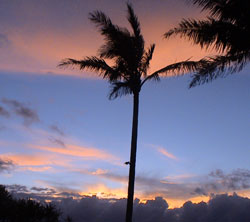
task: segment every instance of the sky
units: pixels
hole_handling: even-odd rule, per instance
[[[132,97],[128,96],[109,101],[108,96],[110,85],[93,73],[69,69],[61,69],[56,67],[63,58],[80,59],[85,56],[95,55],[103,40],[96,28],[88,19],[88,13],[97,10],[103,11],[118,25],[127,26],[126,15],[126,1],[102,0],[43,0],[39,1],[29,0],[0,0],[0,76],[1,80],[0,93],[0,183],[16,189],[26,187],[20,191],[31,192],[48,190],[47,199],[66,196],[78,197],[82,195],[95,195],[101,198],[124,198],[127,194],[128,166],[123,163],[129,160],[132,118]],[[249,126],[250,94],[250,67],[246,66],[242,72],[188,90],[190,75],[180,77],[162,78],[161,82],[151,82],[144,85],[140,95],[139,126],[135,196],[143,201],[159,196],[165,199],[171,207],[180,207],[187,199],[195,202],[208,201],[212,194],[232,193],[237,192],[240,196],[250,197],[250,166],[249,162],[250,148]],[[164,0],[146,1],[131,1],[140,20],[143,34],[147,44],[156,43],[155,54],[152,61],[151,72],[166,65],[190,58],[195,59],[214,54],[213,50],[205,51],[187,41],[175,37],[168,40],[163,38],[163,34],[178,23],[181,18],[203,18],[205,13],[184,1]]]

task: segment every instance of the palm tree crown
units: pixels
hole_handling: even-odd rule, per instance
[[[197,63],[190,61],[181,62],[169,65],[150,74],[148,74],[149,65],[152,58],[155,47],[154,43],[146,50],[144,39],[141,33],[140,24],[130,4],[127,4],[128,14],[127,18],[132,29],[132,33],[126,28],[122,28],[113,24],[109,17],[106,16],[103,12],[97,11],[90,13],[90,20],[95,23],[100,32],[104,37],[105,44],[100,47],[98,52],[98,56],[86,57],[82,60],[77,60],[69,58],[62,61],[59,65],[61,67],[69,66],[78,67],[81,71],[86,69],[97,72],[100,76],[109,81],[112,87],[109,96],[110,99],[127,94],[133,94],[133,115],[132,130],[131,147],[129,167],[128,199],[127,203],[126,222],[132,222],[133,203],[136,159],[138,123],[139,105],[139,95],[142,85],[149,80],[159,80],[162,75],[166,76],[170,73],[175,75],[196,70],[197,68]],[[112,65],[110,65],[104,60],[112,60]]]
[[[201,83],[205,83],[225,74],[240,71],[250,59],[250,0],[190,0],[202,8],[202,10],[209,10],[209,15],[206,20],[183,19],[176,28],[172,29],[165,33],[165,37],[168,38],[173,35],[179,34],[181,37],[185,37],[194,42],[194,43],[206,48],[213,47],[220,54],[215,56],[204,58],[198,67],[198,71],[195,75],[190,85],[191,87]]]
[[[194,71],[197,65],[195,62],[187,61],[177,63],[169,65],[149,75],[147,73],[153,54],[155,48],[155,44],[153,44],[147,49],[145,49],[145,44],[144,39],[141,33],[140,24],[130,4],[127,4],[128,12],[128,20],[132,28],[132,33],[126,28],[122,28],[113,24],[109,17],[107,17],[102,11],[96,11],[90,14],[89,19],[94,23],[95,23],[101,34],[104,36],[105,44],[101,46],[98,52],[98,56],[85,57],[83,60],[77,60],[69,58],[63,60],[59,65],[59,67],[63,67],[70,66],[77,67],[81,70],[90,70],[98,73],[102,77],[110,82],[113,86],[109,96],[110,98],[116,98],[116,97],[128,94],[132,94],[140,91],[142,85],[149,80],[159,80],[161,75],[166,76],[171,73],[171,75],[177,75],[182,73]],[[105,60],[112,59],[114,65],[110,66]]]

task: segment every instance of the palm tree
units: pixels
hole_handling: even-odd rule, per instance
[[[198,84],[204,83],[225,75],[229,73],[239,72],[250,60],[250,0],[192,0],[190,1],[199,6],[204,10],[208,10],[209,16],[204,20],[186,19],[182,19],[176,28],[174,28],[165,33],[165,37],[168,38],[173,35],[179,35],[193,41],[194,43],[206,48],[213,48],[220,54],[218,55],[204,58],[201,64],[199,60],[198,72],[194,75],[189,87],[192,87]]]
[[[100,33],[104,36],[105,44],[101,46],[98,52],[98,56],[85,57],[83,60],[77,60],[69,58],[62,60],[58,67],[66,67],[71,66],[79,68],[81,70],[89,70],[97,72],[101,77],[108,80],[111,85],[111,90],[109,96],[110,100],[128,94],[133,94],[133,115],[132,130],[131,149],[129,165],[128,195],[126,217],[126,222],[131,222],[132,220],[134,189],[137,143],[138,122],[139,106],[139,95],[142,87],[148,80],[160,80],[161,76],[175,75],[182,74],[185,72],[193,71],[197,68],[196,63],[189,61],[181,62],[169,65],[158,70],[149,75],[148,72],[150,62],[152,58],[155,47],[154,43],[147,49],[145,49],[144,39],[141,33],[140,24],[136,15],[135,14],[131,5],[127,3],[127,8],[128,14],[127,19],[132,29],[132,33],[126,28],[122,28],[113,24],[109,17],[107,17],[102,11],[96,11],[90,14],[89,19],[94,23],[95,23]],[[105,59],[112,60],[112,66],[107,63]]]

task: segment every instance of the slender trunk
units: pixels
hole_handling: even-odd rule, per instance
[[[134,92],[133,109],[133,114],[132,133],[131,144],[130,163],[129,173],[128,192],[127,206],[126,217],[126,222],[132,222],[133,208],[134,191],[135,175],[136,158],[137,142],[138,122],[139,101],[139,92],[135,93]]]

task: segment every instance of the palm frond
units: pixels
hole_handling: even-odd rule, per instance
[[[152,59],[155,47],[155,44],[152,44],[144,54],[142,60],[142,71],[145,77],[146,74],[147,76],[147,70],[149,67],[151,59]]]
[[[127,18],[133,30],[135,36],[139,37],[140,35],[141,37],[141,33],[140,24],[138,18],[135,14],[131,4],[129,3],[127,3],[128,12],[128,16]]]
[[[185,37],[189,39],[187,40],[191,40],[196,44],[200,44],[201,48],[205,47],[207,48],[213,46],[217,51],[221,51],[230,50],[230,49],[235,38],[234,36],[238,36],[241,29],[229,22],[222,21],[216,20],[210,17],[206,20],[183,19],[176,28],[170,30],[164,34],[164,38],[168,38],[173,35],[180,35],[180,37]]]
[[[139,22],[138,18],[135,14],[131,4],[127,2],[128,14],[127,18],[132,28],[133,32],[133,39],[135,51],[134,53],[135,53],[134,59],[137,64],[141,61],[144,51],[144,47],[145,43],[144,39],[141,33],[140,23]]]
[[[250,1],[248,0],[239,0],[241,1],[235,0],[188,0],[190,1],[194,4],[195,4],[202,8],[202,11],[206,10],[209,11],[210,15],[219,19],[219,20],[230,21],[234,23],[245,23],[246,21],[246,16],[249,16],[250,5]]]
[[[180,35],[180,37],[185,37],[202,47],[212,47],[218,51],[221,55],[203,59],[204,61],[193,76],[190,86],[191,87],[211,81],[219,77],[222,77],[231,73],[240,71],[250,59],[250,13],[250,0],[244,0],[240,1],[236,0],[188,0],[191,2],[198,5],[204,10],[208,10],[210,16],[205,20],[183,19],[176,28],[172,29],[165,33],[165,37],[168,38],[173,35]]]
[[[105,40],[106,42],[99,50],[99,54],[101,58],[106,58],[111,59],[118,56],[122,56],[126,52],[125,48],[126,50],[130,45],[131,47],[131,37],[129,32],[126,28],[122,28],[118,26],[113,24],[109,17],[107,16],[102,12],[98,11],[94,11],[93,13],[90,13],[90,20],[96,24],[100,31],[101,35],[105,36]],[[123,44],[119,43],[123,42]]]
[[[131,33],[123,31],[125,32],[116,32],[110,33],[110,37],[105,39],[106,41],[104,45],[103,45],[99,48],[98,53],[101,58],[111,59],[115,58],[120,57],[124,58],[124,60],[127,60],[129,56],[128,55],[130,50],[132,52],[131,46],[132,48],[132,43],[130,35],[130,34]],[[120,43],[122,42],[123,44]]]
[[[129,94],[132,94],[132,90],[131,90],[129,82],[125,81],[124,82],[118,81],[111,83],[111,90],[109,94],[109,99],[114,99],[121,96]]]
[[[112,59],[123,59],[123,61],[127,63],[131,70],[137,68],[142,56],[144,48],[144,41],[141,35],[137,36],[133,36],[126,28],[122,28],[112,23],[109,17],[107,17],[104,13],[99,11],[94,11],[96,12],[90,13],[90,20],[94,22],[98,27],[101,34],[105,36],[105,44],[101,46],[98,53],[101,58]],[[134,28],[136,28],[136,16],[132,12],[134,11],[130,7],[131,13],[131,22],[134,22]]]
[[[218,13],[219,8],[223,7],[227,1],[228,0],[222,0],[218,1],[214,0],[188,0],[194,3],[192,4],[196,4],[202,8],[202,10],[209,10],[211,14],[215,15],[216,14]]]
[[[195,86],[209,82],[218,78],[219,77],[224,77],[227,75],[237,72],[241,71],[246,64],[246,63],[250,61],[250,53],[246,54],[247,53],[240,53],[242,54],[232,55],[227,55],[223,56],[219,55],[205,59],[205,62],[198,68],[196,73],[194,74],[189,86],[191,88]]]
[[[141,85],[143,85],[146,81],[151,80],[160,80],[160,76],[161,77],[178,76],[183,75],[187,73],[194,72],[198,70],[199,70],[200,67],[204,66],[204,63],[208,62],[207,61],[203,59],[202,59],[198,61],[191,61],[187,60],[182,62],[175,63],[167,66],[155,72],[148,76],[143,80]]]
[[[110,35],[110,32],[115,31],[115,32],[120,30],[120,28],[112,23],[111,19],[104,13],[98,10],[91,13],[89,13],[89,19],[94,23],[95,23],[102,35]]]
[[[100,75],[104,78],[108,78],[112,77],[113,79],[117,79],[119,75],[118,75],[116,71],[105,62],[105,60],[99,58],[94,56],[90,57],[86,57],[85,59],[81,60],[77,60],[69,58],[65,59],[60,62],[58,66],[61,67],[76,67],[80,69],[81,70],[88,70],[97,72]],[[116,78],[114,77],[117,76]]]

